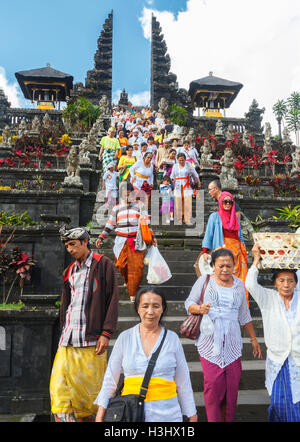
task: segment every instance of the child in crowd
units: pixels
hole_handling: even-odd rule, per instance
[[[161,184],[160,185],[160,192],[162,196],[162,205],[160,211],[160,213],[164,214],[164,219],[166,224],[169,225],[170,221],[174,221],[174,202],[173,195],[172,182],[171,178],[167,175],[165,176],[164,176]]]
[[[120,173],[115,170],[115,164],[112,162],[108,164],[108,169],[106,173],[104,174],[103,179],[102,186],[102,190],[105,190],[106,192],[105,204],[107,208],[112,208],[117,203],[118,191],[117,179]]]

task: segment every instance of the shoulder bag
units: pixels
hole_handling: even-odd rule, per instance
[[[139,394],[121,395],[122,386],[116,396],[110,399],[106,411],[104,418],[104,422],[144,422],[144,402],[148,389],[148,385],[159,354],[164,342],[167,333],[167,329],[165,329],[164,335],[158,349],[153,354],[149,362],[142,384]]]
[[[199,314],[190,314],[192,315],[188,315],[180,327],[180,333],[181,333],[183,337],[194,340],[198,339],[200,335],[200,326],[202,318],[203,315]],[[204,294],[210,278],[210,275],[207,275],[206,279],[203,285],[199,302],[200,306],[203,302]]]

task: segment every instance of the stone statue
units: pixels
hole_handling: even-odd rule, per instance
[[[192,143],[195,142],[197,136],[197,132],[196,131],[192,126],[189,130],[187,135],[186,138],[188,140]]]
[[[262,114],[265,112],[265,108],[259,109],[257,101],[254,98],[251,104],[247,113],[245,113],[246,125],[247,129],[253,134],[262,133],[263,128],[262,130],[261,123],[263,118]]]
[[[215,136],[222,136],[223,138],[224,134],[223,123],[221,119],[218,119],[216,125],[215,132]]]
[[[292,165],[291,174],[299,174],[300,172],[300,146],[296,146],[295,150],[292,154]]]
[[[200,165],[201,168],[212,168],[213,164],[212,156],[212,152],[210,144],[208,140],[206,139],[201,147],[200,152],[201,152]]]
[[[282,143],[285,144],[291,144],[292,142],[292,141],[290,137],[289,132],[287,128],[288,127],[284,127],[282,133]]]
[[[82,165],[87,166],[91,165],[90,156],[90,146],[87,138],[84,138],[81,143],[79,147],[79,164]]]
[[[8,125],[6,125],[2,133],[2,146],[10,147],[11,145],[11,137],[12,135],[10,129]]]
[[[52,123],[52,121],[48,113],[46,113],[43,118],[42,123],[45,128],[50,128]]]
[[[21,138],[22,136],[27,134],[28,133],[26,121],[25,120],[21,120],[21,122],[18,128],[18,137]]]
[[[271,128],[271,124],[267,122],[265,125],[264,142],[263,150],[263,154],[266,156],[272,149],[272,139]]]
[[[164,117],[166,117],[168,112],[168,103],[166,99],[167,98],[162,97],[159,102],[158,105],[158,113],[159,113]]]
[[[251,146],[250,140],[249,139],[250,135],[247,128],[246,128],[243,133],[243,137],[242,140],[244,145],[248,148],[252,147]]]
[[[90,152],[94,152],[97,151],[98,133],[98,128],[96,122],[92,127],[88,135],[89,150]]]
[[[105,117],[110,117],[111,111],[110,113],[110,108],[109,101],[106,95],[103,95],[99,102],[100,112],[100,116]]]
[[[226,148],[224,152],[224,154],[220,160],[220,163],[222,167],[221,170],[220,179],[222,187],[222,188],[227,189],[237,189],[238,187],[238,182],[236,178],[235,179],[236,173],[236,171],[234,167],[235,160],[232,149],[230,148]]]
[[[39,133],[41,128],[41,124],[39,119],[36,115],[32,121],[31,128],[32,132],[37,133]]]
[[[230,123],[227,128],[226,133],[226,141],[232,141],[232,140],[234,136],[234,132],[233,125]]]
[[[65,187],[83,187],[80,176],[80,170],[79,163],[76,146],[72,146],[70,149],[69,153],[66,160],[66,171],[67,175],[64,180],[63,185]]]

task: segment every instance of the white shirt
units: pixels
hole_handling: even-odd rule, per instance
[[[174,187],[174,196],[176,197],[180,197],[181,195],[181,188],[185,186],[187,181],[184,179],[177,179],[187,177],[191,174],[195,176],[195,178],[198,178],[198,175],[193,166],[186,162],[184,167],[180,167],[178,163],[175,163],[172,169],[171,173],[170,178],[175,180]],[[188,185],[184,190],[184,197],[189,196],[193,194],[193,190]]]
[[[252,265],[248,272],[245,283],[247,288],[257,303],[261,311],[263,321],[265,342],[267,347],[266,372],[266,388],[271,396],[274,382],[286,359],[288,358],[293,402],[295,403],[300,402],[300,310],[299,293],[296,286],[289,310],[286,310],[285,306],[277,290],[269,289],[263,287],[257,283],[258,270],[256,266]]]
[[[203,303],[210,303],[210,310],[208,314],[203,315],[201,323],[201,332],[199,337],[195,343],[201,356],[211,362],[223,368],[230,364],[241,357],[242,345],[242,341],[240,325],[244,325],[252,321],[246,297],[244,283],[238,278],[234,277],[234,283],[232,288],[220,287],[215,280],[211,277],[205,291]],[[200,299],[202,288],[207,275],[199,277],[193,286],[189,296],[185,302],[185,307],[188,313],[188,308],[193,304],[198,304]]]
[[[196,413],[194,398],[190,378],[189,371],[182,346],[176,333],[172,331],[168,330],[165,341],[159,355],[151,377],[160,378],[176,382],[178,396],[170,399],[153,401],[145,401],[145,422],[169,422],[182,421],[182,415],[191,416]],[[164,331],[163,326],[159,337],[149,357],[145,355],[140,337],[139,324],[121,333],[117,339],[109,359],[101,390],[94,404],[100,405],[107,409],[109,399],[115,394],[122,369],[125,378],[135,376],[144,376],[150,359],[153,353],[158,347],[162,339]]]
[[[153,185],[153,166],[151,162],[150,167],[146,167],[144,163],[144,161],[137,161],[130,169],[130,174],[132,178],[135,178],[135,181],[133,183],[134,187],[141,189],[142,185],[143,185],[144,181],[147,181],[149,185]],[[142,175],[147,178],[140,177],[134,174],[136,172]]]

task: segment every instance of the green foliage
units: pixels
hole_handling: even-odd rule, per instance
[[[278,100],[274,105],[272,109],[275,116],[278,120],[282,120],[285,116],[287,112],[287,105],[285,101],[283,100]]]
[[[83,97],[79,97],[74,103],[70,104],[64,109],[63,114],[63,118],[70,121],[73,125],[77,122],[82,123],[85,128],[90,128],[95,122],[100,114],[100,110],[99,106],[93,105],[90,101]]]
[[[300,227],[300,205],[294,206],[292,209],[291,205],[289,205],[283,208],[275,208],[275,209],[279,214],[279,216],[273,216],[274,219],[278,219],[291,221],[290,222],[289,227],[290,227],[296,230],[296,229]]]
[[[177,106],[176,104],[172,104],[174,105],[169,106],[168,113],[169,111],[169,115],[168,118],[171,122],[180,126],[185,126],[187,122],[187,117],[188,113],[187,110],[180,106]]]
[[[0,213],[0,225],[11,226],[28,226],[37,225],[37,222],[34,222],[29,215],[27,215],[28,212],[26,211],[21,214],[1,210]]]

